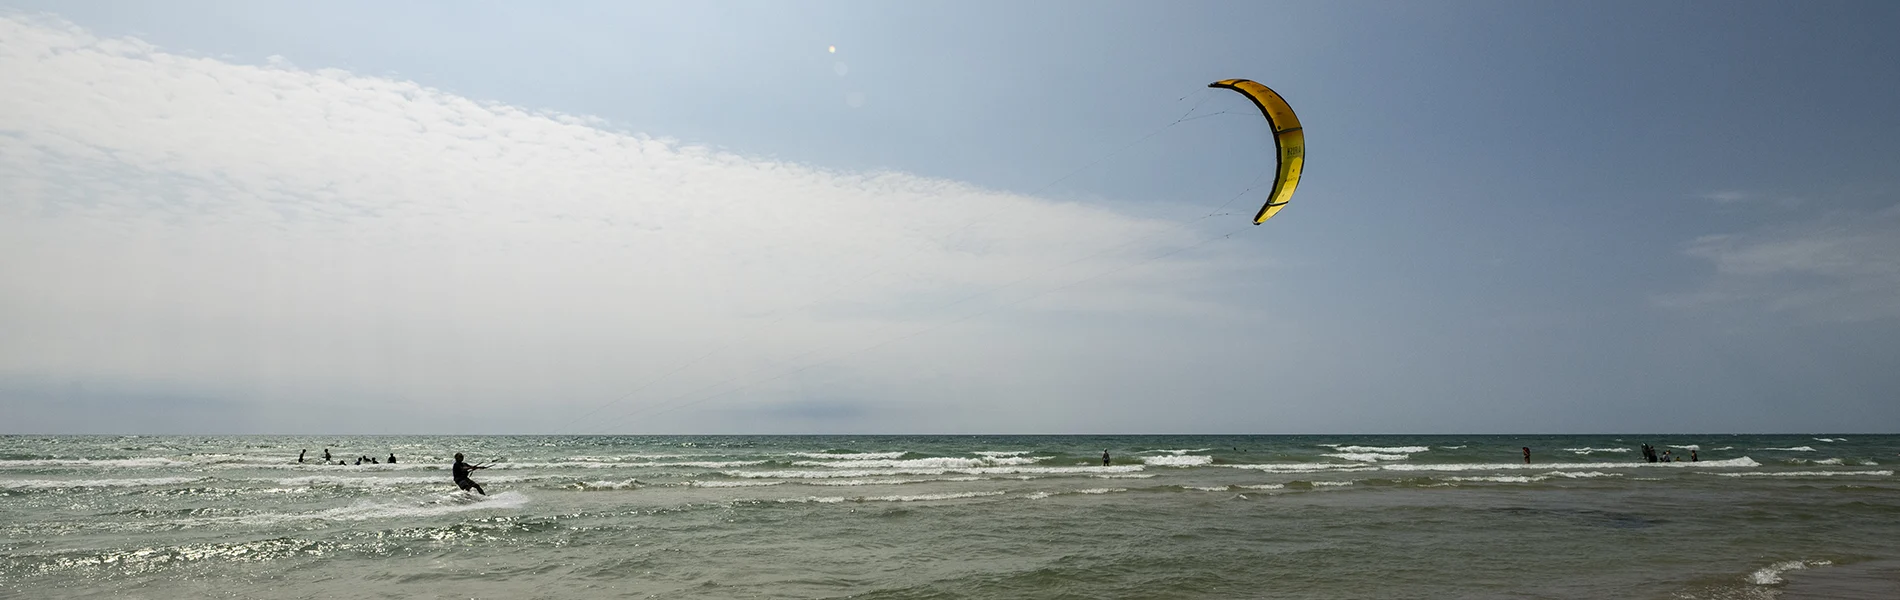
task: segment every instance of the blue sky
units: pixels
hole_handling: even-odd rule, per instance
[[[1898,8],[1884,3],[567,3],[561,4],[7,3],[0,54],[18,89],[0,102],[2,296],[0,394],[20,432],[1317,432],[1895,431],[1900,421],[1900,148]],[[1310,160],[1295,203],[1265,226],[1243,227],[1259,192],[1199,221],[1269,168],[1264,125],[1239,96],[1202,87],[1230,76],[1257,79],[1284,94],[1307,126]]]

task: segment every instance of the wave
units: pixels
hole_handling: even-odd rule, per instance
[[[902,451],[894,452],[852,453],[809,453],[799,452],[789,453],[786,455],[807,458],[845,460],[861,460],[898,459],[908,452]]]
[[[1622,447],[1608,448],[1596,448],[1584,447],[1582,448],[1565,448],[1564,450],[1578,454],[1587,455],[1598,452],[1621,453],[1631,452],[1629,448]]]
[[[1230,486],[1196,486],[1182,485],[1181,488],[1187,490],[1217,492],[1224,492],[1229,491]]]
[[[1811,438],[1816,441],[1827,442],[1843,442],[1848,440],[1845,438]]]
[[[1024,455],[1029,451],[977,451],[972,453],[982,456],[992,458]]]
[[[1043,491],[1029,494],[1025,496],[1030,499],[1040,499],[1050,497],[1054,495],[1079,494],[1090,495],[1096,495],[1125,492],[1129,490],[1126,488],[1090,488],[1086,489],[1081,489],[1053,492]]]
[[[1362,452],[1340,452],[1338,453],[1327,453],[1322,456],[1362,462],[1396,461],[1410,459],[1410,454],[1393,454]]]
[[[165,458],[133,458],[131,459],[44,459],[0,460],[0,469],[47,467],[72,467],[118,469],[186,467],[195,465],[194,463]]]
[[[618,482],[607,481],[585,482],[578,482],[571,484],[570,488],[582,491],[603,491],[645,488],[645,483],[635,479],[629,479]]]
[[[1704,473],[1711,475],[1730,477],[1815,477],[1838,476],[1892,476],[1895,471],[1887,470],[1868,470],[1864,471],[1784,471],[1762,472],[1716,473]]]
[[[1773,448],[1760,448],[1760,450],[1775,451],[1813,452],[1817,451],[1810,446],[1797,446],[1795,447]]]
[[[911,502],[949,500],[1003,495],[1007,493],[1003,491],[978,491],[968,492],[910,495],[900,495],[869,497],[847,497],[839,496],[827,497],[811,496],[800,498],[787,498],[774,500],[781,503],[825,503],[862,502]]]
[[[802,471],[781,470],[767,471],[722,471],[725,476],[746,478],[795,479],[836,479],[896,476],[904,475],[929,476],[953,474],[972,475],[1006,475],[1019,474],[1042,475],[1130,473],[1144,470],[1142,465],[1117,465],[1113,466],[1081,466],[1067,467],[1045,466],[1020,466],[918,469],[914,468]]]
[[[1782,574],[1789,571],[1806,569],[1810,567],[1829,566],[1833,562],[1826,560],[1798,561],[1782,561],[1757,570],[1747,576],[1750,582],[1759,585],[1774,585],[1783,583]]]
[[[759,487],[782,485],[785,481],[740,480],[736,481],[712,481],[696,480],[687,482],[683,484],[690,487],[711,488]]]
[[[1378,469],[1398,471],[1456,471],[1534,469],[1576,470],[1639,468],[1727,468],[1758,467],[1762,465],[1747,456],[1733,459],[1692,462],[1660,462],[1656,463],[1638,462],[1562,463],[1535,464],[1505,463],[1427,464],[1408,463],[1375,465]]]
[[[1142,457],[1143,462],[1148,465],[1178,467],[1185,467],[1200,466],[1212,464],[1214,457],[1199,455],[1169,455],[1167,456],[1158,456]]]
[[[1272,483],[1270,484],[1260,484],[1242,485],[1234,486],[1245,489],[1268,490],[1286,489],[1286,484]]]
[[[1402,446],[1388,447],[1351,445],[1343,446],[1335,444],[1319,444],[1323,446],[1332,448],[1337,451],[1347,453],[1407,454],[1425,452],[1431,449],[1425,446]]]
[[[1212,450],[1212,448],[1201,448],[1197,449],[1158,449],[1143,451],[1143,453],[1156,453],[1169,454],[1177,456],[1181,456],[1197,452],[1203,452]]]
[[[896,468],[957,468],[1023,465],[1034,464],[1050,457],[1011,457],[977,458],[936,457],[904,460],[878,459],[831,461],[795,461],[792,466],[863,469]]]
[[[1327,472],[1345,472],[1375,470],[1380,468],[1376,465],[1360,464],[1322,463],[1261,463],[1257,464],[1234,464],[1220,465],[1226,467],[1261,471],[1271,473],[1304,473]]]
[[[198,477],[166,477],[162,478],[142,478],[87,480],[0,480],[0,489],[36,490],[123,487],[139,487],[177,485],[205,481],[210,478]]]
[[[1696,444],[1690,444],[1686,445],[1669,445],[1668,447],[1672,448],[1688,450],[1701,450],[1700,446]]]

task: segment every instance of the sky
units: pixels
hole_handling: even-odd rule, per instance
[[[1900,40],[1900,4],[1881,2],[676,2],[467,3],[113,2],[0,0],[0,418],[0,433],[1393,433],[1900,432]],[[1258,80],[1285,96],[1305,125],[1309,158],[1294,202],[1265,225],[1251,226],[1275,157],[1266,123],[1243,97],[1205,84],[1230,77]]]

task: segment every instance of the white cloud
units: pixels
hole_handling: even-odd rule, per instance
[[[1859,321],[1900,318],[1900,205],[1876,212],[1842,212],[1743,233],[1704,236],[1687,244],[1684,253],[1708,262],[1715,271],[1701,290],[1663,296],[1658,300],[1665,306],[1684,308],[1737,307],[1832,321]]]
[[[852,348],[1033,297],[1014,310],[1138,310],[1147,318],[1223,310],[1218,302],[1176,293],[1235,266],[1211,253],[1185,253],[1142,265],[1140,261],[1202,238],[1184,225],[901,173],[851,173],[741,156],[609,128],[596,120],[467,99],[407,81],[293,67],[287,59],[254,66],[170,53],[135,40],[99,38],[63,21],[15,15],[0,20],[0,329],[0,375],[166,383],[283,408],[260,427],[296,428],[292,403],[390,402],[424,416],[454,402],[477,414],[498,415],[526,399],[590,407],[714,348],[732,347],[653,390],[655,400],[744,373],[781,373],[815,348]],[[1115,270],[1071,292],[1034,296],[1087,274]],[[1023,282],[946,312],[943,303],[1017,281]],[[942,352],[965,355],[1008,340],[967,341]],[[902,382],[902,372],[854,372],[865,381]],[[1018,370],[1090,369],[1054,360]]]

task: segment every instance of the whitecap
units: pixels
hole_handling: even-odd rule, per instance
[[[1331,444],[1321,444],[1321,446],[1330,447],[1340,452],[1349,453],[1407,454],[1430,451],[1430,447],[1422,446],[1397,446],[1391,447],[1369,446],[1361,446],[1355,445],[1343,446]]]
[[[1809,452],[1817,451],[1815,449],[1809,446],[1797,446],[1795,447],[1773,448],[1774,447],[1766,448],[1762,448],[1759,450],[1780,451]]]
[[[1186,467],[1208,465],[1213,463],[1213,457],[1201,455],[1170,455],[1168,456],[1158,456],[1142,457],[1143,462],[1148,465],[1178,467]]]
[[[1341,452],[1339,453],[1329,453],[1323,454],[1323,456],[1348,460],[1363,462],[1394,461],[1410,459],[1410,454],[1393,454],[1362,452]]]
[[[839,460],[885,460],[901,458],[907,452],[898,451],[894,452],[852,453],[806,453],[798,452],[786,454],[792,456],[809,458]]]
[[[1797,561],[1782,561],[1757,570],[1747,576],[1750,582],[1759,585],[1770,585],[1781,584],[1785,580],[1780,576],[1788,571],[1805,569],[1811,567],[1825,566],[1832,565],[1831,561],[1824,560],[1810,561]]]
[[[176,485],[204,481],[209,478],[195,477],[168,477],[164,478],[142,478],[83,480],[0,480],[0,489],[65,489],[119,487],[138,487]]]

